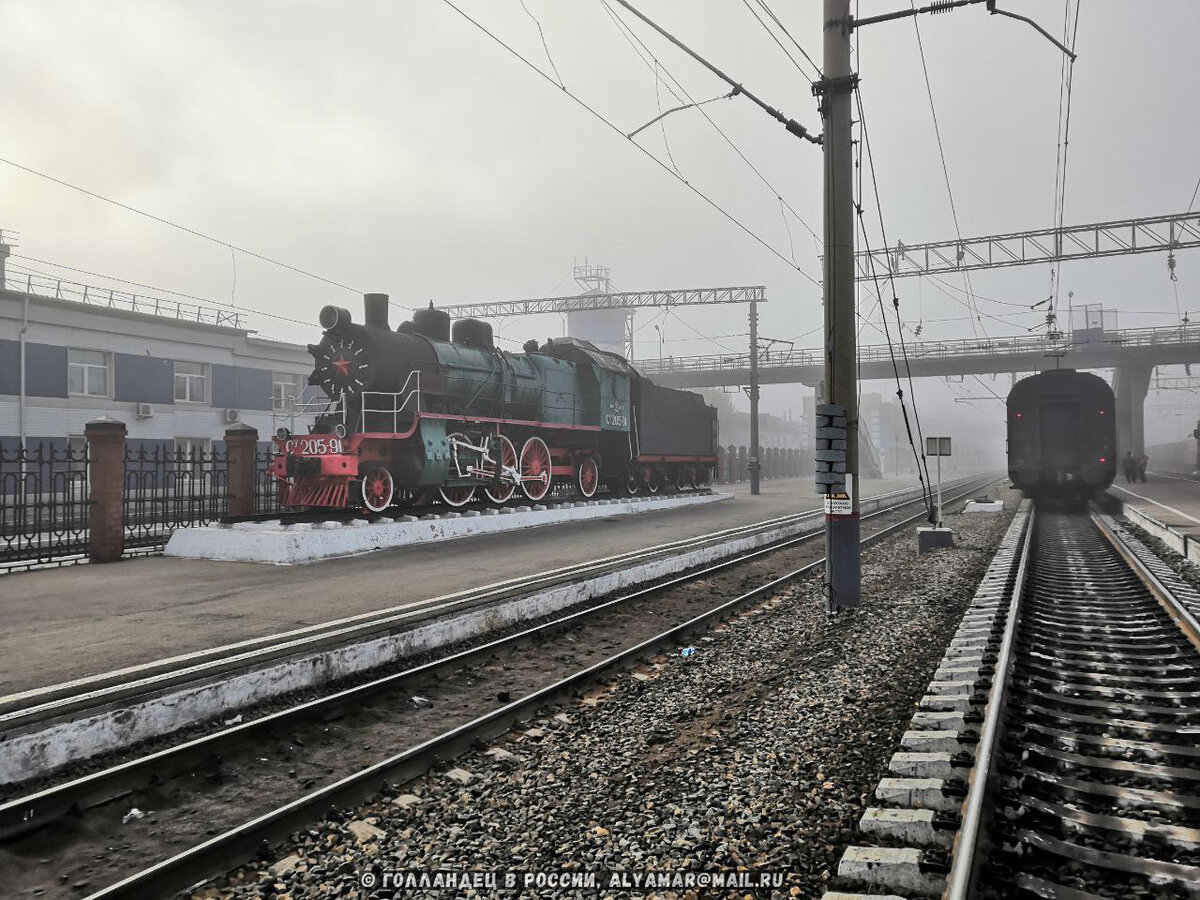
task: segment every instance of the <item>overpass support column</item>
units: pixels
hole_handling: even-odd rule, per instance
[[[1123,458],[1128,451],[1136,457],[1144,453],[1144,403],[1154,366],[1147,364],[1127,364],[1114,369],[1114,389],[1116,396],[1117,459]]]

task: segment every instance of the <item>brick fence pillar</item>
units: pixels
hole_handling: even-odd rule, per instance
[[[254,500],[256,479],[257,447],[258,431],[253,427],[239,422],[225,431],[225,440],[227,448],[228,500],[228,516],[248,516],[254,514]]]
[[[124,468],[126,424],[104,416],[86,423],[85,434],[88,447],[90,496],[89,527],[89,557],[92,562],[110,562],[122,559],[124,546]]]

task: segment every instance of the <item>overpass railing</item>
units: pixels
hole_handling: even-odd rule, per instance
[[[1200,343],[1200,324],[1181,326],[1116,330],[1100,334],[1076,333],[1055,341],[1042,337],[999,337],[992,339],[906,342],[907,359],[944,359],[1062,351],[1087,352],[1091,349],[1105,349],[1113,346],[1148,347]],[[653,374],[749,369],[750,353],[734,354],[683,356],[635,361],[634,365],[645,375]],[[818,348],[768,351],[760,354],[758,363],[761,368],[785,368],[823,365],[823,352]],[[868,363],[891,361],[887,345],[859,346],[859,361]],[[902,357],[898,341],[894,347],[897,360]]]

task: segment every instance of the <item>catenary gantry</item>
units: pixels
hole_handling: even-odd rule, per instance
[[[900,241],[895,246],[856,252],[857,281],[870,281],[874,278],[924,276],[972,270],[1040,264],[1151,252],[1164,252],[1200,246],[1200,213],[1189,212],[960,239],[906,245]]]
[[[766,289],[762,286],[743,286],[658,290],[631,292],[609,292],[524,300],[482,302],[440,307],[454,317],[503,317],[507,316],[609,309],[630,309],[648,307],[669,307],[687,305],[766,303]]]

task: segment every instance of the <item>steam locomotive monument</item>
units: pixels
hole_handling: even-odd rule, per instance
[[[517,497],[538,503],[560,484],[589,499],[603,487],[623,495],[693,489],[712,480],[718,445],[716,411],[695,393],[659,387],[643,377],[620,356],[571,337],[527,342],[520,354],[496,349],[490,324],[473,318],[451,322],[448,314],[429,305],[393,331],[389,325],[387,294],[366,294],[364,323],[356,325],[347,309],[327,305],[319,315],[324,337],[308,348],[315,361],[309,384],[320,386],[325,398],[298,408],[289,428],[278,429],[273,470],[284,506],[341,509],[361,507],[376,513],[423,496],[459,508],[479,499],[502,505]],[[306,434],[295,434],[297,418],[316,415]]]

